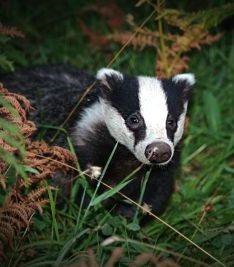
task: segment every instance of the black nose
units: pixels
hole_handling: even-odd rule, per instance
[[[170,147],[167,143],[163,142],[154,142],[146,147],[145,154],[146,158],[152,163],[163,163],[169,160],[171,156],[172,152]]]

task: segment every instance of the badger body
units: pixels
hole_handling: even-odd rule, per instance
[[[117,147],[103,178],[108,185],[114,186],[138,168],[134,174],[131,181],[122,191],[127,196],[137,202],[140,196],[142,181],[145,176],[149,174],[142,202],[159,216],[164,210],[174,189],[174,174],[179,165],[179,146],[183,134],[184,124],[188,101],[192,86],[195,82],[193,74],[180,74],[168,79],[160,80],[155,77],[137,76],[130,76],[111,69],[100,69],[96,76],[66,65],[58,66],[43,66],[0,76],[0,80],[6,88],[14,92],[24,94],[36,109],[30,116],[36,123],[57,126],[62,125],[73,109],[72,115],[68,121],[66,127],[72,139],[81,169],[93,178],[98,179],[110,156],[117,143]],[[131,217],[134,213],[134,207],[129,204],[112,199],[107,205],[115,205],[115,210],[126,217]],[[65,146],[65,139],[63,135],[57,140],[57,144]],[[78,107],[73,110],[77,103],[85,93],[85,97]],[[51,137],[52,133],[48,133],[47,137]]]

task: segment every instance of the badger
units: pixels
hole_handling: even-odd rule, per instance
[[[85,96],[68,121],[66,128],[72,140],[81,170],[86,171],[93,179],[90,183],[95,185],[116,145],[116,149],[105,173],[102,178],[104,182],[111,186],[115,186],[140,166],[138,171],[134,173],[133,178],[121,191],[125,195],[138,203],[140,197],[143,178],[149,173],[142,201],[154,214],[159,215],[163,213],[174,190],[174,175],[179,165],[180,153],[180,145],[184,130],[185,119],[188,103],[195,80],[194,75],[190,73],[179,74],[167,79],[160,79],[156,77],[126,75],[119,71],[108,68],[103,68],[98,71],[96,76],[68,65],[50,65],[21,70],[14,73],[0,75],[0,80],[6,88],[14,92],[23,94],[31,100],[32,105],[36,108],[31,114],[31,118],[39,125],[48,125],[59,126],[64,122],[81,97]],[[133,217],[135,210],[134,206],[121,200],[111,199],[107,205],[114,206],[116,212],[126,217]],[[60,145],[66,146],[64,135],[55,141]],[[55,135],[48,132],[46,138]]]

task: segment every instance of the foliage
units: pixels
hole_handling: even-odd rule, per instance
[[[175,262],[171,260],[162,260],[157,256],[151,253],[142,253],[138,255],[137,255],[130,265],[128,266],[130,267],[134,267],[143,266],[146,264],[151,264],[152,266],[159,267],[179,267],[179,265]],[[85,255],[81,256],[81,260],[71,265],[67,265],[66,267],[77,267],[81,266],[86,267],[93,267],[104,266],[98,264],[94,251],[92,249],[88,249]],[[106,267],[114,267],[120,261],[121,257],[123,257],[124,252],[123,248],[119,247],[116,247],[112,252],[110,256],[110,257],[105,264]]]
[[[158,0],[156,4],[152,1],[138,1],[135,7],[140,7],[144,4],[151,5],[154,9],[155,23],[149,27],[140,27],[135,23],[133,15],[127,14],[127,21],[131,28],[131,31],[121,30],[123,23],[123,16],[119,7],[110,3],[106,6],[99,3],[91,5],[86,11],[95,11],[103,17],[107,19],[107,23],[113,33],[106,35],[102,35],[93,30],[85,25],[83,21],[79,19],[79,24],[84,35],[88,37],[89,41],[93,46],[101,48],[106,46],[111,42],[115,42],[125,46],[130,46],[141,51],[146,48],[152,48],[156,50],[155,75],[163,78],[170,77],[175,74],[182,72],[188,69],[188,65],[189,57],[188,52],[194,48],[200,50],[203,45],[210,45],[218,40],[222,37],[222,33],[213,34],[209,33],[208,29],[215,26],[226,18],[234,14],[234,4],[224,4],[223,6],[209,9],[195,13],[191,13],[176,9],[166,8],[165,1]],[[113,13],[119,14],[117,26],[113,30],[113,26],[108,19]]]
[[[21,31],[16,27],[5,26],[0,23],[0,47],[1,45],[0,54],[0,68],[1,68],[6,71],[12,71],[14,70],[13,63],[12,61],[8,59],[8,58],[4,53],[5,48],[8,44],[10,40],[10,36],[11,38],[15,37],[24,38],[25,36],[23,32]]]
[[[176,191],[166,213],[161,218],[228,266],[233,266],[233,216],[234,194],[233,173],[234,163],[232,159],[234,142],[232,135],[233,131],[233,90],[234,52],[232,34],[226,34],[219,43],[195,53],[190,53],[189,69],[197,76],[197,85],[194,91],[193,102],[189,109],[190,125],[184,143],[182,157],[182,170],[177,176]],[[88,210],[77,204],[75,197],[69,198],[63,207],[57,207],[54,202],[57,196],[57,190],[51,191],[48,186],[49,198],[49,205],[43,207],[43,215],[35,211],[29,228],[17,217],[23,226],[18,232],[18,223],[10,225],[17,233],[12,243],[12,248],[2,252],[0,243],[0,257],[4,259],[3,266],[77,266],[83,258],[86,265],[91,261],[103,267],[117,247],[122,247],[124,251],[118,261],[118,266],[128,266],[141,253],[152,253],[162,261],[171,260],[182,266],[220,266],[213,260],[199,251],[180,236],[155,219],[143,228],[138,225],[138,214],[134,221],[128,221],[105,210],[95,195],[93,202],[98,204]],[[62,1],[54,5],[49,1],[39,4],[34,14],[31,6],[22,5],[22,1],[11,1],[11,12],[5,19],[26,32],[29,39],[20,41],[20,46],[16,46],[14,39],[5,47],[17,66],[58,62],[69,62],[83,69],[95,70],[107,64],[117,50],[117,44],[104,45],[101,51],[87,45],[87,41],[77,25],[77,16],[84,5],[88,10],[90,2]],[[142,51],[130,49],[120,52],[112,67],[129,73],[154,75],[155,53],[154,49],[144,49]],[[83,22],[96,33],[100,31],[104,36],[115,33],[107,27],[104,20],[87,14],[81,18]],[[139,17],[145,19],[149,14],[149,5],[134,10],[131,3],[125,1],[121,7],[125,13],[134,13],[135,21]],[[93,192],[85,179],[77,179],[72,189],[72,197],[81,188],[91,193]],[[27,171],[28,175],[39,175],[34,167]],[[147,28],[155,25],[154,21],[149,21]],[[48,199],[46,193],[37,199]],[[10,178],[8,174],[7,184],[10,191]],[[0,10],[3,18],[8,13]],[[40,191],[41,185],[35,184],[36,188]],[[89,260],[90,246],[93,251]],[[17,48],[17,53],[9,53]],[[233,11],[230,7],[226,14]],[[212,14],[208,20],[216,17]],[[224,13],[218,21],[222,20]],[[23,197],[28,197],[24,192]],[[28,187],[23,189],[27,192]]]
[[[71,172],[70,168],[66,168],[66,164],[71,164],[75,162],[74,156],[68,151],[62,148],[54,146],[52,147],[41,141],[32,141],[32,136],[36,130],[35,124],[27,119],[27,114],[32,107],[27,99],[23,96],[12,93],[0,86],[0,94],[1,100],[0,113],[1,117],[0,122],[0,187],[5,193],[5,198],[1,202],[2,206],[0,209],[0,240],[12,247],[13,242],[13,238],[17,237],[21,230],[27,228],[31,222],[33,216],[38,209],[42,213],[42,208],[49,200],[43,197],[48,190],[45,181],[53,176],[56,171]],[[16,176],[13,183],[6,183],[11,179],[11,175]],[[15,172],[11,173],[14,168]]]
[[[6,198],[0,210],[0,240],[7,244],[8,246],[13,247],[13,239],[19,236],[20,231],[23,229],[27,229],[32,220],[32,217],[38,209],[42,214],[42,207],[49,202],[43,196],[47,190],[45,186],[41,186],[35,190],[26,195],[27,196],[20,195],[20,190],[16,187],[11,189],[10,193]]]
[[[144,4],[151,4],[155,11],[156,16],[155,20],[157,24],[156,30],[153,30],[147,27],[138,27],[134,21],[134,17],[128,14],[127,21],[133,30],[131,31],[116,32],[107,36],[109,40],[119,43],[123,45],[133,46],[134,49],[139,49],[141,50],[147,47],[152,47],[156,50],[157,54],[155,75],[163,78],[167,78],[184,71],[188,69],[189,56],[187,54],[190,50],[195,48],[200,50],[203,45],[207,44],[209,45],[217,41],[221,38],[222,34],[219,33],[214,35],[210,34],[207,29],[213,26],[225,18],[234,14],[234,4],[228,4],[224,5],[220,8],[216,8],[196,13],[188,13],[175,9],[165,8],[165,2],[157,0],[157,5],[150,1],[140,1],[136,4],[137,8]],[[156,28],[154,24],[152,28]]]
[[[0,25],[0,34],[3,35],[13,37],[19,37],[24,38],[25,36],[23,32],[21,31],[16,27],[4,26],[1,24]]]
[[[0,91],[0,116],[1,114],[0,123],[0,152],[0,165],[1,181],[1,185],[5,190],[6,186],[5,179],[7,178],[2,174],[7,171],[9,165],[14,168],[16,172],[20,174],[22,177],[26,178],[26,174],[24,170],[24,166],[19,162],[24,158],[25,154],[25,140],[24,135],[26,136],[33,132],[35,127],[33,123],[29,124],[25,123],[26,119],[26,110],[30,109],[30,103],[25,97],[21,96],[16,96],[12,93],[10,93],[4,89],[1,84]],[[25,109],[22,108],[23,105]]]

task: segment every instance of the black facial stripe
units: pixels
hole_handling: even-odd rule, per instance
[[[142,140],[145,138],[146,134],[146,127],[144,122],[144,126],[141,127],[138,131],[134,132],[135,141],[134,143],[134,147]]]
[[[136,146],[138,142],[144,138],[146,134],[146,127],[145,122],[139,111],[137,111],[129,116],[125,122],[126,125],[129,130],[133,132],[135,139],[134,147],[135,146]],[[132,122],[132,118],[134,118],[136,121],[136,123]]]
[[[140,110],[139,97],[138,98],[139,92],[139,83],[137,77],[124,75],[123,80],[122,80],[115,75],[112,75],[107,77],[107,82],[111,89],[111,92],[108,97],[108,101],[110,101],[112,106],[115,107],[124,119],[126,121],[129,116],[135,112]],[[146,132],[146,128],[144,120],[142,126],[138,129],[134,131],[130,129],[133,133],[135,138],[135,145],[141,140],[145,137]]]
[[[140,127],[137,129],[133,131],[132,131],[134,135],[135,139],[134,146],[136,146],[139,142],[140,141],[145,138],[146,134],[146,127],[145,122],[143,118],[138,111],[138,116],[140,117],[142,122],[141,123]]]
[[[171,115],[176,122],[176,124],[177,124],[181,114],[184,112],[184,100],[185,102],[184,96],[184,92],[182,88],[180,87],[183,86],[179,83],[173,82],[172,79],[167,79],[161,81],[163,89],[166,95],[167,99],[167,105],[169,114]],[[166,126],[168,139],[169,138],[172,142],[174,139],[174,135],[177,129],[177,126],[173,130]]]
[[[125,76],[124,75],[123,80],[114,75],[107,77],[107,81],[111,89],[111,93],[109,94],[108,99],[111,103],[112,106],[116,108],[121,115],[125,120],[132,114],[137,111],[140,110],[139,103],[138,95],[139,85],[138,81],[136,77],[129,76]]]
[[[174,140],[174,135],[177,129],[178,123],[177,125],[177,121],[176,120],[176,124],[174,128],[171,128],[170,126],[166,124],[167,135],[169,139],[173,142]],[[168,120],[170,118],[170,114],[168,114],[167,119]]]

